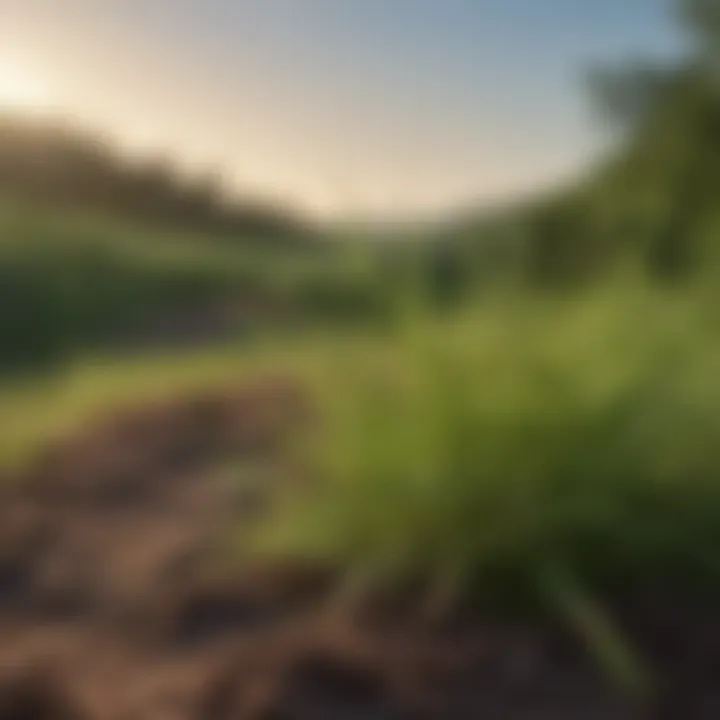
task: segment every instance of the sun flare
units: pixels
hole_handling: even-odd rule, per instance
[[[51,100],[49,88],[43,83],[42,79],[29,70],[4,62],[0,58],[0,109],[5,108],[24,110],[42,109],[48,106]]]

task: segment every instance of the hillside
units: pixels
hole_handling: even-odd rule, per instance
[[[132,154],[107,137],[61,117],[50,115],[26,115],[6,112],[0,115],[0,197],[42,206],[104,213],[123,221],[132,219],[161,228],[205,233],[227,241],[258,242],[309,242],[315,233],[312,223],[298,212],[270,199],[261,200],[231,189],[221,173],[211,170],[203,172],[183,170],[178,161],[166,153]]]
[[[617,132],[614,150],[584,177],[532,200],[435,224],[328,226],[310,238],[297,230],[255,235],[246,220],[197,209],[173,177],[143,210],[136,172],[121,161],[97,200],[83,182],[69,189],[33,172],[23,193],[0,195],[0,720],[716,720],[720,715],[720,326],[718,313],[720,257],[720,94],[717,83],[720,13],[719,0],[686,0],[694,50],[666,67],[622,68],[599,78],[599,104]]]
[[[0,367],[20,369],[71,359],[75,354],[115,348],[120,354],[172,347],[192,347],[210,342],[222,342],[306,326],[356,319],[374,320],[382,315],[384,298],[377,291],[371,263],[333,242],[311,245],[289,241],[281,246],[257,244],[252,238],[227,244],[211,234],[192,231],[159,230],[155,225],[101,214],[55,209],[33,203],[4,203],[0,212]]]

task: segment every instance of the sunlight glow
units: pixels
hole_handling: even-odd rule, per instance
[[[28,69],[16,65],[0,58],[0,109],[5,108],[25,110],[34,110],[47,108],[51,101],[51,94],[49,89],[41,79]]]

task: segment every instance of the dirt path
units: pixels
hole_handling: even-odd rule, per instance
[[[162,717],[160,707],[169,703],[174,709],[169,717],[190,717],[191,699],[227,652],[229,634],[249,626],[256,631],[270,615],[281,612],[264,593],[271,578],[231,578],[223,572],[213,572],[225,543],[237,525],[257,511],[269,495],[258,479],[278,471],[282,438],[304,409],[293,389],[282,382],[272,381],[232,394],[219,394],[118,414],[77,437],[53,447],[3,499],[0,516],[0,670],[12,686],[19,681],[14,676],[42,673],[44,685],[55,675],[60,686],[69,685],[95,718]],[[222,467],[233,460],[232,472]]]
[[[636,623],[665,680],[662,707],[640,709],[611,689],[576,645],[560,632],[467,621],[439,629],[417,622],[406,611],[375,611],[350,622],[327,611],[331,579],[310,569],[249,569],[228,574],[218,562],[235,529],[264,510],[277,484],[287,480],[282,451],[284,437],[309,414],[302,399],[291,385],[274,379],[235,391],[151,406],[102,419],[82,435],[52,447],[4,497],[0,511],[0,720],[404,720],[412,718],[516,720],[632,720],[639,718],[720,718],[720,624],[714,611],[702,611],[694,619],[668,610]]]

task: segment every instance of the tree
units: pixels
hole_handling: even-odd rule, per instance
[[[627,132],[637,131],[648,119],[653,116],[678,81],[678,69],[661,67],[652,62],[640,61],[629,66],[625,65],[609,69],[597,69],[590,73],[589,81],[591,92],[599,111],[600,116]]]
[[[717,59],[720,48],[720,0],[683,0],[680,7],[681,18],[699,42],[702,52],[709,52]]]

